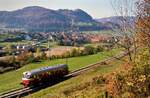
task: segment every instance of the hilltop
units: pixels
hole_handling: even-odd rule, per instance
[[[45,31],[59,31],[63,29],[67,30],[71,28],[72,25],[79,29],[80,30],[94,30],[109,29],[111,29],[104,25],[95,21],[89,14],[84,11],[80,9],[73,10],[65,9],[54,10],[41,7],[37,6],[29,6],[31,7],[26,7],[22,9],[20,9],[13,11],[0,11],[0,28],[19,28],[24,29],[28,31],[40,32]]]

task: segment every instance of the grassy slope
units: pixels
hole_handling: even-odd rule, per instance
[[[27,96],[27,98],[102,98],[100,97],[99,97],[103,91],[103,86],[101,85],[93,84],[92,80],[96,77],[100,75],[100,74],[104,74],[109,73],[120,67],[120,65],[124,62],[120,61],[116,61],[112,63],[107,66],[106,64],[106,66],[102,66],[97,69],[90,72],[86,74],[81,75],[70,79],[48,88],[42,90],[35,93],[31,95]]]
[[[52,65],[63,63],[65,63],[65,59],[57,59],[59,60],[45,61],[41,61],[43,62],[29,64],[15,71],[7,72],[9,73],[0,74],[0,93],[13,89],[15,89],[21,87],[23,86],[19,84],[21,81],[22,73],[25,71],[31,70],[37,68],[39,68],[43,66]],[[71,71],[87,65],[93,63],[94,63],[100,60],[107,58],[109,56],[113,56],[111,55],[115,54],[119,52],[119,49],[115,49],[117,50],[109,51],[109,52],[107,51],[93,55],[79,57],[69,58],[68,60],[69,70]]]

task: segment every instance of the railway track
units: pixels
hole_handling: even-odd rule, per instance
[[[116,56],[111,57],[96,63],[88,65],[89,66],[83,67],[81,68],[71,72],[67,75],[65,76],[66,80],[67,78],[76,76],[88,71],[95,68],[105,64],[106,63],[114,60],[119,59],[127,55],[128,53],[129,52],[124,52]],[[30,87],[17,89],[6,93],[1,94],[0,97],[1,98],[14,98],[18,97],[19,98],[19,97],[27,95],[31,93],[39,90],[45,87],[51,86],[49,85],[45,84],[47,85],[42,85],[38,87]]]
[[[28,88],[21,88],[19,89],[18,89],[5,93],[0,96],[0,98],[10,98],[18,96],[26,92],[28,92],[32,89]]]
[[[100,66],[105,64],[111,61],[125,57],[128,53],[126,52],[123,53],[116,56],[111,57],[96,63],[91,64],[85,67],[83,67],[74,71],[73,71],[69,74],[64,77],[67,77],[76,76],[83,73],[88,71],[89,70],[93,69],[97,67],[101,67]]]

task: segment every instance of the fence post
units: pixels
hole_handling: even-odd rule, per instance
[[[105,98],[108,98],[108,92],[106,90],[105,94]]]

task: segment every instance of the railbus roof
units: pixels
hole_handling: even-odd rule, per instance
[[[52,70],[55,70],[59,68],[68,67],[66,64],[60,64],[53,66],[41,67],[41,68],[29,71],[23,72],[23,75],[34,76],[32,75],[38,74]]]

